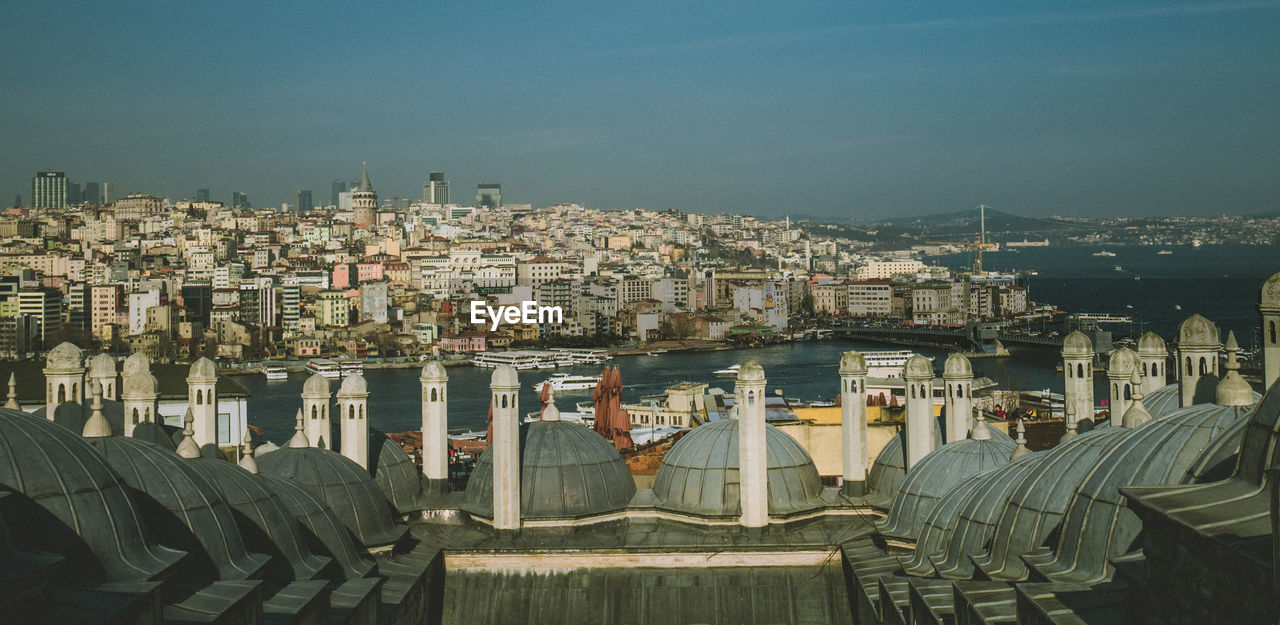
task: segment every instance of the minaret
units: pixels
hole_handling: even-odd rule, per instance
[[[1016,425],[1016,431],[1017,437],[1015,440],[1016,447],[1011,453],[1010,459],[1015,460],[1030,453],[1026,445],[1025,430],[1023,419],[1019,418]]]
[[[357,227],[377,227],[377,196],[372,187],[367,171],[367,163],[362,163],[362,174],[359,186],[352,194],[353,220]]]
[[[448,489],[448,450],[449,442],[447,432],[447,387],[448,377],[442,363],[433,360],[424,365],[420,374],[421,396],[422,468],[423,475],[427,482],[428,492],[444,494]]]
[[[1123,415],[1119,425],[1126,428],[1136,428],[1153,419],[1143,402],[1145,395],[1142,389],[1141,373],[1135,369],[1132,374],[1130,383],[1133,389],[1133,400],[1127,408]],[[1113,427],[1117,423],[1113,419]]]
[[[1239,374],[1240,365],[1237,356],[1239,347],[1233,332],[1229,332],[1225,348],[1226,353],[1225,372],[1216,389],[1216,399],[1215,403],[1221,406],[1234,406],[1241,407],[1253,405],[1254,401],[1252,387]]]
[[[364,468],[369,467],[369,437],[367,421],[367,384],[362,374],[354,373],[344,378],[337,395],[338,416],[341,424],[341,454]]]
[[[1266,280],[1259,291],[1258,310],[1261,317],[1263,365],[1263,392],[1269,389],[1280,377],[1280,273],[1276,273]]]
[[[11,372],[8,384],[8,394],[4,407],[13,410],[21,410],[21,408],[17,401],[16,378],[15,374]]]
[[[1070,333],[1064,340],[1062,352],[1064,375],[1064,399],[1067,409],[1067,418],[1071,425],[1082,418],[1092,418],[1094,414],[1094,393],[1092,365],[1094,354],[1092,342],[1086,335],[1077,330]]]
[[[839,372],[841,384],[842,450],[843,483],[841,491],[844,496],[861,496],[865,494],[867,465],[867,427],[865,383],[868,371],[864,357],[856,351],[848,351],[841,357]]]
[[[959,353],[952,353],[947,358],[944,365],[943,379],[945,388],[944,405],[946,413],[946,443],[966,439],[969,434],[969,426],[973,412],[971,395],[973,376],[972,366],[967,357]]]
[[[194,439],[198,447],[208,444],[217,445],[217,409],[218,403],[216,389],[218,373],[217,366],[212,360],[202,357],[191,365],[187,379],[189,405],[194,421],[193,425]]]
[[[1143,373],[1143,394],[1148,397],[1167,384],[1167,370],[1168,352],[1166,344],[1163,338],[1153,332],[1147,332],[1140,337],[1138,343],[1138,353]]]
[[[1122,347],[1113,351],[1108,362],[1107,372],[1110,395],[1110,404],[1109,408],[1112,426],[1120,426],[1124,415],[1128,409],[1135,391],[1131,382],[1141,365],[1138,355],[1127,347]]]
[[[488,453],[492,455],[493,473],[493,526],[499,530],[518,530],[520,526],[520,463],[518,395],[520,386],[516,370],[508,364],[497,367],[491,377],[491,398],[493,409],[492,431],[493,437]]]
[[[749,360],[740,367],[736,378],[735,399],[735,410],[737,417],[738,439],[739,495],[741,506],[740,524],[745,527],[752,528],[765,527],[768,523],[767,458],[765,416],[765,389],[766,381],[763,368],[754,360]]]
[[[117,400],[116,360],[107,354],[101,352],[89,360],[88,379],[91,384],[98,387],[103,399],[113,401]]]
[[[934,449],[936,441],[934,436],[935,422],[932,387],[934,376],[932,364],[926,357],[914,353],[904,364],[903,375],[906,389],[905,460],[905,467],[908,472],[922,459]]]
[[[326,448],[331,448],[333,438],[331,426],[330,406],[331,398],[329,379],[318,373],[310,376],[304,384],[301,395],[302,405],[302,410],[304,417],[304,431],[311,446]]]
[[[1215,324],[1199,314],[1194,314],[1179,326],[1178,359],[1181,406],[1186,407],[1198,403],[1210,403],[1214,401],[1218,372],[1218,356],[1221,346],[1219,331]]]
[[[80,349],[71,343],[65,342],[55,347],[46,357],[46,365],[43,371],[46,381],[46,418],[53,421],[58,404],[81,401],[85,372],[83,364],[83,355]]]
[[[122,395],[124,415],[124,435],[128,437],[132,436],[134,428],[143,423],[152,422],[156,413],[158,395],[156,378],[148,371],[142,370],[125,377],[123,381]]]

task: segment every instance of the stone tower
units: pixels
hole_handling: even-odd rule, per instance
[[[1179,328],[1178,356],[1180,400],[1182,408],[1198,403],[1214,403],[1219,371],[1218,357],[1222,346],[1218,329],[1215,324],[1196,313],[1183,322]]]
[[[352,194],[353,220],[357,227],[372,228],[377,226],[377,196],[372,187],[367,171],[367,163],[362,163],[362,173],[359,187]]]
[[[1086,335],[1078,331],[1073,331],[1064,340],[1062,353],[1064,376],[1064,401],[1067,407],[1073,409],[1067,411],[1069,421],[1073,424],[1084,418],[1093,418],[1095,405],[1092,366],[1094,354],[1092,342]]]
[[[1258,308],[1261,318],[1263,353],[1263,394],[1280,378],[1280,272],[1266,279],[1260,290]]]
[[[972,389],[973,373],[971,364],[967,357],[959,353],[951,353],[944,363],[943,379],[945,388],[944,403],[946,415],[946,442],[951,442],[967,438],[973,410],[972,397]]]
[[[1107,369],[1110,398],[1110,418],[1112,426],[1120,426],[1124,415],[1132,402],[1135,390],[1132,381],[1136,372],[1140,369],[1141,363],[1138,354],[1126,347],[1120,347],[1111,354]]]
[[[738,424],[738,458],[741,512],[740,521],[742,526],[750,528],[765,527],[768,523],[767,459],[765,412],[765,391],[766,381],[763,368],[754,360],[749,360],[741,366],[737,374],[735,393],[735,408]]]
[[[1138,355],[1141,363],[1143,387],[1142,391],[1146,397],[1168,384],[1167,369],[1168,353],[1166,344],[1163,338],[1153,332],[1147,332],[1140,337],[1138,343]]]
[[[935,447],[934,429],[935,425],[933,394],[933,383],[934,375],[932,363],[922,355],[914,354],[904,363],[903,376],[906,391],[905,458],[905,467],[908,472]]]
[[[310,376],[304,384],[301,395],[304,424],[304,431],[310,446],[331,449],[333,439],[330,414],[331,394],[329,379],[317,373]]]
[[[124,414],[124,435],[132,437],[134,428],[143,423],[154,422],[157,414],[158,385],[155,377],[147,370],[135,372],[125,377],[122,384],[122,395]]]
[[[368,397],[367,382],[361,373],[354,373],[344,378],[337,394],[338,417],[340,421],[341,443],[340,453],[366,469],[369,465],[369,436],[367,420],[367,401]]]
[[[519,413],[518,404],[519,382],[516,370],[508,364],[495,369],[491,379],[491,399],[493,408],[492,439],[488,453],[493,455],[493,522],[496,530],[518,530],[520,526],[520,472]]]
[[[72,343],[63,342],[50,351],[46,358],[46,365],[43,370],[46,380],[46,419],[53,420],[58,405],[65,402],[79,402],[83,396],[83,386],[85,374],[82,351]]]
[[[448,479],[448,448],[449,444],[447,430],[447,387],[448,377],[442,364],[437,361],[429,361],[422,369],[419,377],[421,388],[422,471],[429,493],[447,493]]]
[[[218,373],[217,366],[212,360],[202,357],[191,365],[187,379],[189,408],[193,419],[192,425],[194,442],[199,446],[209,444],[218,445],[218,438],[217,408],[218,404],[216,388]]]
[[[865,494],[867,464],[867,436],[866,393],[865,384],[868,371],[863,355],[851,350],[843,355],[840,362],[839,371],[841,387],[842,449],[842,463],[843,483],[841,493],[847,496],[861,496]]]
[[[118,392],[116,376],[116,360],[106,353],[100,353],[89,360],[88,377],[89,382],[98,388],[98,392],[103,400],[114,401],[118,399]]]

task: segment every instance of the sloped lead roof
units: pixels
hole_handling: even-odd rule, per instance
[[[1005,437],[985,440],[965,439],[951,442],[926,455],[906,476],[894,500],[888,516],[875,522],[878,530],[886,536],[914,540],[923,528],[925,520],[943,497],[964,480],[1007,464],[1015,444]]]

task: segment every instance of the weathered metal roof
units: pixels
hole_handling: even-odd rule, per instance
[[[309,531],[323,548],[319,553],[332,558],[338,563],[347,579],[362,578],[376,572],[376,565],[364,552],[331,508],[309,490],[287,480],[267,475],[260,475],[259,479],[276,495],[278,500],[292,515],[295,520]]]
[[[907,473],[895,497],[888,516],[875,523],[882,534],[893,538],[914,540],[923,528],[926,518],[942,498],[966,478],[981,474],[1007,464],[1015,444],[1005,437],[982,440],[968,439],[954,441],[940,447],[927,455]]]
[[[959,519],[959,508],[985,483],[984,479],[991,471],[967,477],[948,492],[929,513],[917,538],[915,548],[911,555],[900,558],[904,571],[912,575],[931,575],[934,571],[934,566],[927,556],[941,551],[954,530]]]
[[[369,428],[369,470],[373,475],[374,481],[383,494],[396,510],[402,514],[422,509],[422,505],[419,499],[421,492],[421,473],[410,458],[397,443],[378,430]]]

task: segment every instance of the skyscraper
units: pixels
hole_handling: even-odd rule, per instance
[[[232,195],[232,200],[231,204],[232,208],[237,208],[241,207],[246,208],[251,208],[246,193],[234,191]]]
[[[102,185],[103,192],[102,203],[105,205],[113,204],[119,197],[118,183],[112,182],[104,182]]]
[[[298,196],[298,212],[302,214],[313,212],[314,208],[311,190],[300,190]]]
[[[339,180],[334,180],[331,185],[331,205],[335,207],[339,207],[339,195],[347,190],[346,182]]]
[[[209,202],[211,198],[210,190],[206,188],[202,188],[196,190],[196,202]]]
[[[444,205],[449,203],[449,183],[445,181],[443,172],[430,172],[428,182],[424,184],[423,195],[423,201],[426,203]]]
[[[36,174],[32,181],[32,206],[36,208],[65,208],[67,204],[67,180],[64,172],[58,171],[41,171]]]
[[[79,205],[83,203],[83,197],[81,191],[81,186],[77,183],[69,181],[67,182],[66,201],[66,205]]]
[[[84,184],[83,195],[83,201],[87,204],[98,204],[102,202],[100,182],[87,182]]]
[[[477,187],[476,202],[475,204],[477,208],[502,208],[501,191],[501,185],[498,183],[479,183]]]
[[[367,162],[362,167],[362,174],[358,188],[352,194],[353,221],[357,227],[377,227],[377,196],[373,189],[367,173]]]

